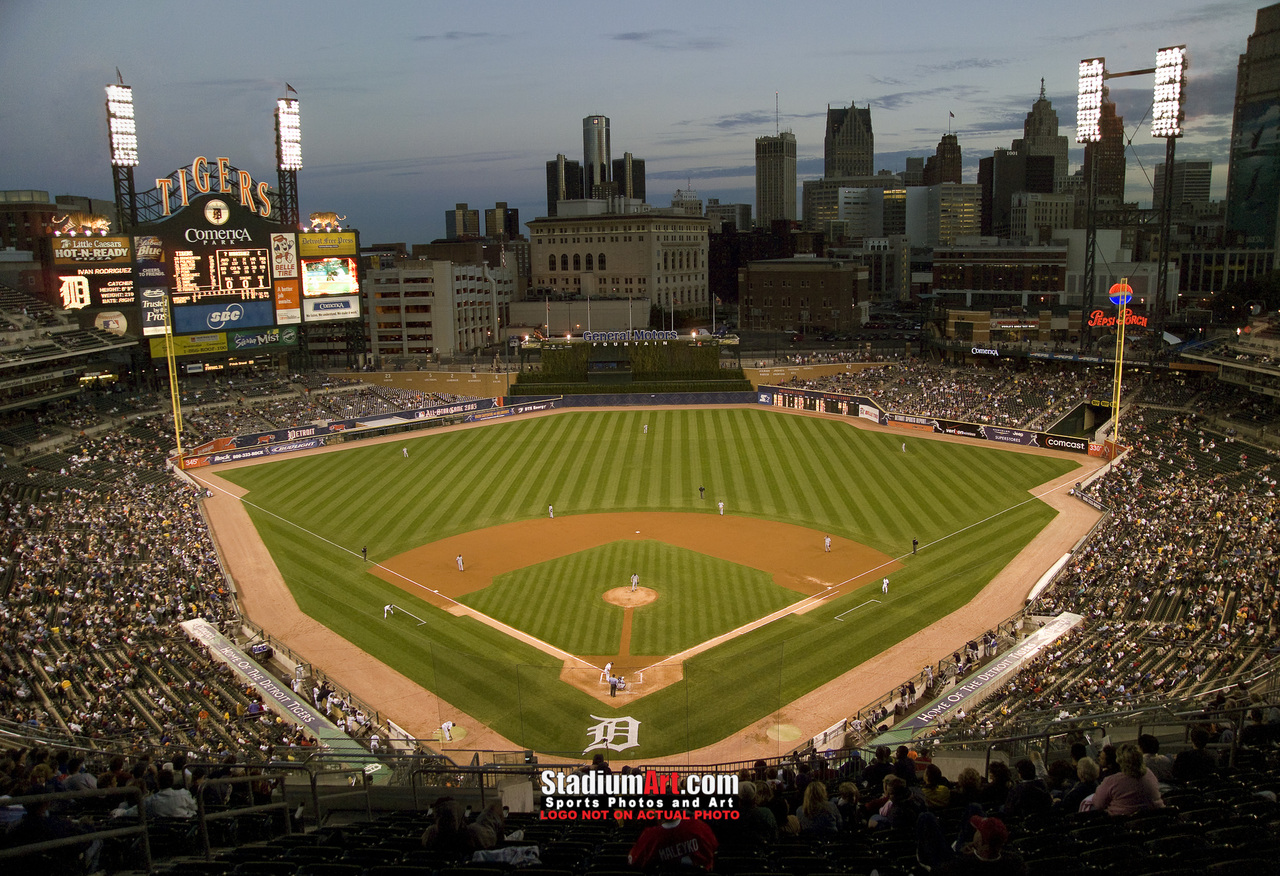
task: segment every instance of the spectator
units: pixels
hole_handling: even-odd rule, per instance
[[[718,842],[706,822],[677,816],[644,830],[628,854],[628,864],[638,869],[685,867],[711,871]]]
[[[1094,794],[1097,788],[1100,776],[1099,768],[1094,760],[1086,756],[1080,758],[1076,765],[1077,781],[1075,785],[1068,790],[1062,799],[1061,808],[1066,813],[1075,813],[1080,811],[1083,803]]]
[[[795,815],[799,822],[799,829],[802,834],[835,834],[841,829],[841,816],[835,804],[829,800],[825,784],[818,781],[811,781],[806,787],[801,805],[797,809]]]
[[[1123,744],[1117,754],[1118,773],[1103,779],[1093,797],[1093,809],[1105,811],[1114,816],[1131,814],[1164,806],[1155,774],[1143,765],[1142,754],[1136,745]]]

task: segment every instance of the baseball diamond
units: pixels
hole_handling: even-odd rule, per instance
[[[637,742],[624,756],[649,760],[704,749],[746,757],[778,753],[860,707],[931,650],[942,653],[1016,610],[1039,575],[1097,518],[1059,500],[1096,460],[1052,452],[975,446],[963,439],[909,439],[911,453],[900,452],[901,433],[844,419],[759,408],[704,408],[555,413],[298,454],[287,460],[202,471],[219,494],[208,503],[212,524],[251,617],[421,738],[451,719],[459,748],[523,748],[569,756],[582,754],[595,715],[637,720]],[[604,597],[637,571],[653,598],[626,606]],[[639,671],[644,679],[611,697],[601,669],[608,662],[620,677]],[[848,619],[836,620],[873,591],[879,601]],[[882,598],[879,579],[892,571],[894,587]],[[388,602],[408,609],[384,619]],[[456,554],[467,557],[464,574],[453,567]]]

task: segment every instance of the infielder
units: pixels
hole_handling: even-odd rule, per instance
[[[548,509],[549,519],[554,519],[554,510],[553,506],[549,504]]]
[[[464,567],[463,558],[461,554],[457,554],[456,561],[457,567],[460,572],[464,571]]]
[[[831,552],[831,537],[828,535],[824,537],[824,552]]]
[[[723,501],[718,501],[718,507],[720,516],[724,516],[724,508],[725,506]]]

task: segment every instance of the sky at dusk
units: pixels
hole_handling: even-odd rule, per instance
[[[1185,43],[1189,56],[1186,122],[1177,158],[1214,161],[1214,198],[1223,197],[1237,62],[1253,29],[1259,2],[980,2],[925,0],[904,4],[849,2],[575,2],[261,2],[86,2],[0,0],[0,188],[113,198],[103,91],[120,70],[135,96],[141,162],[135,173],[140,192],[197,156],[221,157],[276,187],[273,109],[288,82],[301,98],[304,167],[298,174],[301,213],[335,210],[361,231],[361,242],[425,243],[444,234],[444,211],[460,201],[482,210],[500,199],[519,209],[522,223],[546,213],[545,163],[559,153],[581,161],[583,116],[609,116],[614,159],[629,151],[646,162],[648,203],[665,207],[678,187],[729,203],[754,203],[754,140],[781,127],[797,136],[799,181],[821,177],[826,106],[871,105],[877,170],[902,171],[907,156],[929,156],[950,124],[962,148],[965,182],[975,182],[978,160],[1022,135],[1022,124],[1043,85],[1071,145],[1073,171],[1083,155],[1073,142],[1078,61],[1103,55],[1111,73],[1153,67],[1158,48]],[[1154,166],[1164,159],[1164,141],[1150,137],[1151,76],[1116,78],[1108,84],[1134,145],[1128,155],[1127,198],[1149,207]]]

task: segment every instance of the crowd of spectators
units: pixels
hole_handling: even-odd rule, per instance
[[[1025,371],[1003,366],[981,369],[953,367],[915,360],[804,380],[795,377],[792,384],[805,388],[870,397],[886,411],[965,422],[1013,427],[1028,427],[1056,419],[1083,401],[1096,398],[1107,389],[1108,379],[1096,371],[1077,373],[1048,363]]]
[[[1280,556],[1277,552],[1275,454],[1208,431],[1195,413],[1134,406],[1123,421],[1121,439],[1131,452],[1080,492],[1109,511],[1103,527],[1074,554],[1053,587],[1028,607],[1031,615],[1051,617],[1067,611],[1084,616],[1084,624],[1032,660],[1016,677],[946,728],[953,735],[1006,736],[1084,714],[1120,710],[1144,703],[1195,699],[1271,667],[1277,655],[1273,642],[1280,610]]]

